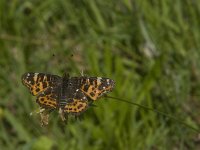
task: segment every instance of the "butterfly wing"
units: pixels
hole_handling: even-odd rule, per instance
[[[43,108],[53,109],[57,107],[58,89],[60,86],[62,80],[60,76],[42,73],[24,73],[26,74],[22,75],[22,82],[29,90],[32,95],[37,95],[37,97],[36,102]]]
[[[36,95],[37,95],[41,92],[46,90],[47,88],[57,86],[55,85],[61,81],[61,77],[60,77],[56,75],[47,74],[43,73],[24,73],[26,74],[22,75],[22,82],[29,90],[31,94],[35,96]]]
[[[44,91],[40,93],[37,97],[36,101],[40,106],[41,107],[47,109],[45,108],[49,109],[53,109],[57,108],[58,98],[59,94],[58,96],[59,92],[58,94],[59,90],[58,92],[59,88],[59,86],[55,86],[57,87],[49,87]]]
[[[81,89],[85,95],[86,95],[91,99],[95,101],[96,100],[105,94],[109,92],[114,88],[114,83],[115,85],[114,81],[108,78],[97,77],[93,77],[87,78],[84,77],[83,76],[81,84],[82,83]]]
[[[87,109],[89,104],[87,99],[83,92],[81,90],[77,89],[73,97],[74,98],[68,98],[66,104],[63,109],[63,112],[66,113],[77,115],[78,115],[83,112]]]

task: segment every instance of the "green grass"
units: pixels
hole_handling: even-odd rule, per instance
[[[61,75],[66,71],[72,76],[79,76],[82,69],[87,76],[100,76],[112,78],[116,81],[116,87],[110,95],[150,107],[154,108],[173,116],[198,129],[199,125],[200,101],[200,23],[199,17],[200,9],[200,2],[187,0],[167,1],[146,1],[135,0],[103,1],[99,0],[93,1],[86,0],[82,1],[51,0],[43,1],[36,0],[24,1],[14,1],[0,0],[0,106],[0,149],[32,149],[39,150],[62,149],[88,149],[97,150],[104,149],[159,150],[178,149],[185,150],[198,149],[199,145],[197,138],[198,133],[183,125],[163,116],[151,111],[145,110],[140,107],[109,99],[103,98],[96,102],[97,107],[90,108],[83,115],[83,120],[76,120],[71,117],[67,125],[63,123],[56,112],[51,114],[49,125],[45,127],[40,127],[40,119],[38,115],[28,115],[39,107],[35,102],[36,97],[31,96],[28,91],[21,83],[21,75],[26,72],[46,72]]]

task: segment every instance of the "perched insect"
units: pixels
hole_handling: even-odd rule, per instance
[[[41,109],[46,110],[59,110],[62,120],[65,120],[65,116],[69,114],[75,115],[79,115],[86,110],[91,103],[113,89],[115,82],[109,78],[97,77],[88,77],[84,76],[78,77],[71,77],[67,74],[64,74],[62,78],[60,76],[42,73],[29,73],[22,74],[22,82],[30,91],[32,95],[37,96],[36,102],[40,105]],[[42,115],[42,117],[47,117],[47,115]]]

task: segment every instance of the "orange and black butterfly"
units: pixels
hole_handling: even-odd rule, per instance
[[[57,109],[61,115],[62,119],[66,119],[65,118],[64,116],[69,114],[78,115],[83,112],[88,108],[89,104],[96,100],[102,96],[106,93],[111,91],[113,89],[114,85],[114,81],[108,78],[98,77],[88,77],[84,76],[78,77],[70,77],[69,75],[65,74],[61,78],[60,76],[42,73],[29,73],[31,72],[23,74],[22,77],[22,82],[30,91],[32,95],[37,96],[36,102],[40,105],[41,108],[49,110],[53,110]]]

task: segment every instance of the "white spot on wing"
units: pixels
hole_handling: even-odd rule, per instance
[[[45,81],[47,77],[46,78],[46,74],[43,79],[43,81]]]
[[[110,79],[105,80],[107,81],[107,84],[110,84]]]
[[[34,80],[35,82],[39,73],[35,73],[33,79],[34,77]]]
[[[97,85],[100,85],[101,83],[102,78],[101,77],[97,77]]]

